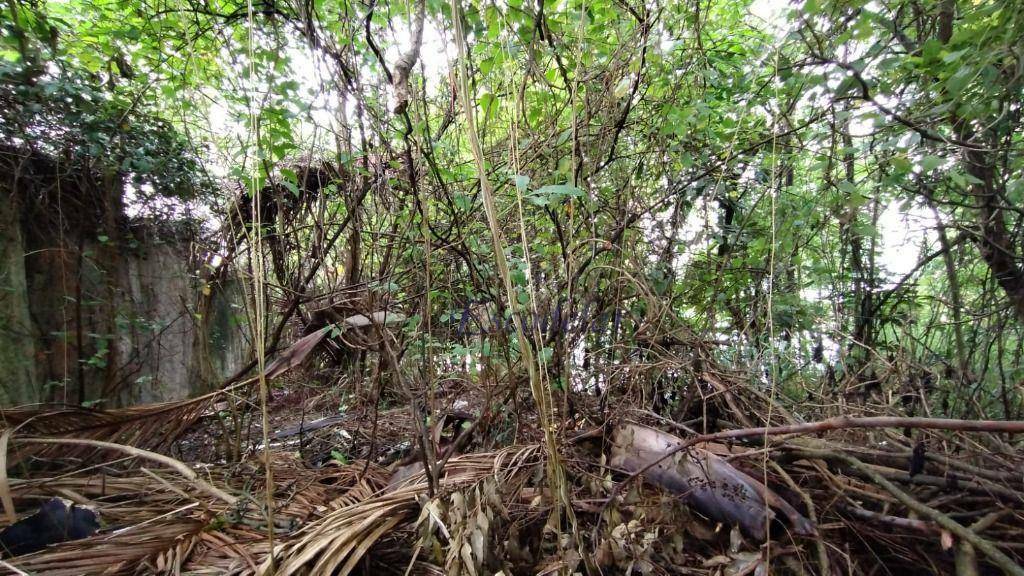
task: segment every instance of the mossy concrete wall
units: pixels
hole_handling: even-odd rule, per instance
[[[112,248],[110,238],[57,238],[31,230],[10,209],[0,208],[0,405],[9,406],[38,402],[99,403],[104,406],[128,405],[176,400],[205,392],[246,363],[250,352],[244,321],[242,295],[231,279],[208,287],[199,279],[192,241],[149,231],[137,225]]]
[[[16,199],[12,197],[0,198],[0,383],[0,405],[8,406],[39,402],[40,393],[37,376],[35,350],[29,307],[24,265],[25,249],[18,214]]]

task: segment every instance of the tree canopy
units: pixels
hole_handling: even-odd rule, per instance
[[[289,300],[288,290],[323,292],[366,281],[395,301],[418,299],[416,334],[452,351],[451,325],[470,301],[503,302],[459,90],[455,18],[468,45],[463,64],[487,178],[494,187],[498,226],[515,293],[504,305],[565,309],[575,323],[621,308],[631,344],[684,330],[722,340],[722,356],[762,365],[795,394],[827,372],[832,386],[865,385],[921,370],[940,373],[937,395],[953,414],[1016,414],[1019,407],[1019,324],[1024,315],[1019,199],[1023,181],[1020,156],[1021,17],[1015,3],[898,2],[714,3],[542,2],[453,6],[440,1],[385,5],[342,2],[77,2],[9,3],[4,11],[3,134],[8,144],[84,160],[144,180],[157,195],[194,198],[222,214],[230,212],[230,181],[295,199],[267,225],[274,253],[269,298]],[[605,342],[597,336],[556,334],[532,346],[558,352],[557,378],[572,379],[572,350]],[[341,177],[306,195],[302,171],[325,162]],[[347,241],[331,241],[331,228],[347,217],[355,223]]]

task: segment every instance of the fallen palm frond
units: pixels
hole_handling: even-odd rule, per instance
[[[89,446],[99,449],[119,451],[132,457],[145,459],[168,466],[186,478],[196,487],[210,495],[222,500],[228,504],[233,504],[237,503],[237,498],[210,484],[204,480],[193,470],[182,462],[166,456],[131,446],[102,441],[66,438],[34,438],[19,438],[18,443],[71,446]]]
[[[0,409],[0,423],[22,436],[70,437],[116,443],[159,452],[168,450],[173,442],[227,393],[233,393],[251,384],[249,380],[193,399],[109,410],[93,409],[76,406],[43,406],[28,408]],[[83,445],[75,447],[64,446],[58,450],[54,445],[35,444],[7,454],[7,466],[13,466],[31,456],[43,458],[58,452],[61,458],[86,458],[97,450],[95,446]]]
[[[230,466],[204,467],[201,482],[212,490],[195,490],[195,478],[182,473],[183,463],[168,463],[165,456],[150,461],[168,465],[158,470],[141,467],[122,471],[105,465],[48,477],[10,478],[11,497],[21,510],[31,510],[34,502],[56,495],[93,508],[104,522],[103,530],[91,538],[55,545],[43,551],[8,559],[8,564],[29,573],[43,575],[128,574],[178,574],[186,566],[216,566],[215,574],[252,573],[269,551],[265,538],[265,521],[258,495],[263,488],[252,472],[260,467],[256,461]],[[385,486],[386,473],[377,466],[360,463],[309,470],[291,454],[275,453],[271,460],[278,481],[275,496],[275,529],[283,538],[303,525],[321,517],[349,494],[363,499]],[[69,439],[56,439],[65,444]]]
[[[960,566],[979,574],[998,567],[1008,572],[1024,558],[1017,536],[1024,532],[1024,456],[1012,441],[1021,423],[907,418],[895,412],[870,412],[806,423],[780,410],[769,420],[763,394],[749,389],[736,374],[693,372],[700,394],[678,403],[697,413],[716,413],[691,422],[638,406],[643,388],[627,388],[612,419],[562,444],[574,513],[583,528],[576,538],[548,523],[552,500],[541,473],[545,456],[534,414],[522,409],[515,432],[481,428],[486,443],[473,440],[444,464],[437,493],[429,499],[420,455],[401,448],[415,431],[414,416],[405,406],[381,410],[362,404],[338,413],[337,403],[310,414],[313,405],[299,401],[298,411],[274,420],[278,441],[266,447],[249,440],[247,456],[234,463],[187,462],[144,447],[81,436],[38,437],[24,435],[38,421],[68,433],[75,410],[39,415],[0,437],[0,456],[10,460],[0,487],[8,524],[56,496],[96,510],[103,523],[99,533],[83,540],[59,543],[33,554],[4,559],[0,573],[59,574],[377,574],[481,574],[504,570],[506,574],[657,572],[658,567],[726,574],[761,572],[833,574],[838,566],[854,575],[870,574],[873,557],[884,552],[892,569],[944,574]],[[446,402],[480,413],[489,403],[460,382],[447,391]],[[269,552],[263,457],[273,468],[274,555]],[[189,430],[190,443],[217,433],[212,418]],[[615,366],[634,381],[656,367]],[[514,436],[537,444],[491,450]],[[134,416],[174,413],[165,406],[136,409]],[[596,414],[592,397],[579,395],[579,408]],[[23,457],[42,446],[54,450],[43,459]],[[432,439],[439,443],[445,419],[438,419]],[[56,449],[73,447],[68,458]]]
[[[299,532],[293,540],[278,547],[274,554],[276,563],[271,563],[269,559],[260,567],[260,574],[285,576],[300,573],[348,575],[370,548],[386,533],[402,523],[414,520],[419,513],[420,499],[427,493],[427,483],[422,473],[390,487],[388,492],[342,508],[309,525]],[[441,490],[453,490],[490,477],[497,479],[500,484],[516,476],[532,473],[542,461],[539,446],[509,447],[492,453],[480,453],[451,458],[446,467],[440,483]]]
[[[347,329],[365,328],[376,325],[391,325],[403,322],[407,319],[402,313],[386,311],[379,311],[368,314],[357,314],[346,317],[335,323],[319,329],[301,338],[280,354],[264,368],[264,375],[268,378],[275,378],[302,364],[323,340],[332,334]]]
[[[330,327],[324,327],[300,339],[267,365],[264,371],[265,377],[269,379],[278,377],[285,372],[301,364],[330,332]]]
[[[178,566],[188,557],[199,534],[217,522],[223,512],[230,509],[225,500],[238,501],[235,497],[196,476],[181,478],[182,468],[192,469],[165,456],[149,461],[169,465],[169,471],[142,468],[127,472],[108,466],[97,466],[49,477],[10,478],[11,496],[21,510],[29,510],[42,498],[61,496],[93,509],[103,522],[103,529],[95,535],[84,539],[56,545],[36,553],[10,558],[7,563],[29,573],[45,575],[132,574],[174,573],[173,567]],[[196,480],[211,489],[206,492],[194,490]],[[54,439],[63,444],[70,439]]]
[[[130,574],[163,573],[157,566],[180,565],[182,559],[206,525],[201,521],[186,519],[175,519],[171,521],[155,523],[112,534],[102,534],[81,540],[62,544],[49,550],[19,557],[9,560],[11,564],[28,573],[50,576],[80,576],[94,574]]]

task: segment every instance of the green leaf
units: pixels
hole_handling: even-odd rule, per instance
[[[954,99],[960,96],[960,95],[970,82],[973,77],[973,72],[968,68],[963,68],[959,70],[945,82],[947,94]]]
[[[526,197],[530,202],[539,206],[548,206],[559,202],[569,197],[583,197],[585,192],[574,186],[564,184],[562,185],[545,185]]]
[[[297,198],[301,197],[301,192],[294,182],[286,179],[280,182],[282,186],[283,186]]]
[[[965,54],[970,50],[965,48],[965,49],[953,52],[948,53],[943,56],[942,61],[946,63],[950,63],[954,62],[958,60]]]
[[[460,193],[456,193],[453,198],[455,206],[461,210],[466,211],[471,210],[473,206],[473,198],[468,195]]]
[[[530,180],[529,176],[518,174],[512,177],[515,187],[521,192],[525,192],[527,191]]]
[[[529,304],[530,300],[529,294],[524,291],[519,291],[517,295],[517,300],[519,304],[524,306]]]
[[[911,171],[912,165],[904,156],[894,156],[889,160],[894,172],[901,174],[905,174]]]
[[[923,172],[928,173],[932,172],[944,163],[944,159],[940,157],[932,155],[923,157],[920,163],[920,166]]]

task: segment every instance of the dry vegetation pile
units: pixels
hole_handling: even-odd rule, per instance
[[[560,448],[573,508],[559,520],[544,477],[546,453],[524,387],[461,380],[435,392],[434,405],[448,407],[424,422],[439,468],[436,485],[424,475],[421,437],[409,407],[397,402],[385,409],[380,397],[352,394],[356,386],[304,387],[300,369],[271,368],[290,382],[271,398],[271,449],[263,450],[252,380],[237,382],[221,391],[189,401],[116,410],[58,409],[7,410],[0,451],[7,473],[0,481],[6,526],[34,511],[55,496],[97,511],[102,527],[94,535],[3,560],[6,573],[50,575],[113,574],[716,574],[1019,574],[1024,556],[1024,484],[1019,422],[941,420],[866,412],[858,416],[799,418],[751,385],[742,373],[721,369],[696,351],[701,360],[686,364],[694,393],[687,422],[642,408],[633,385],[612,386],[600,395],[579,392],[560,420]],[[649,364],[617,367],[634,385],[648,377]],[[265,458],[269,458],[273,481],[273,512],[267,513]],[[281,356],[297,367],[308,353],[291,349]]]

